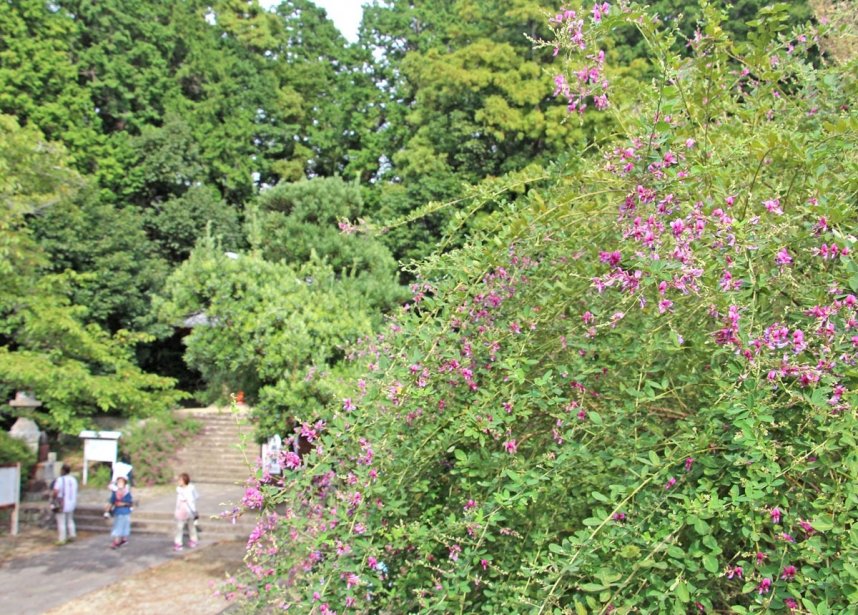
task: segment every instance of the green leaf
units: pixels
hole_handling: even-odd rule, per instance
[[[703,556],[702,562],[705,569],[711,573],[717,573],[719,569],[718,562],[717,558],[711,555]]]
[[[671,545],[666,551],[668,555],[677,559],[682,559],[685,557],[685,553],[682,549],[675,545]]]
[[[676,594],[678,598],[681,602],[686,603],[690,601],[690,596],[687,585],[685,581],[681,581],[676,588]]]
[[[582,590],[589,592],[598,592],[606,589],[606,585],[591,583],[585,583],[580,586]]]
[[[834,526],[832,522],[825,518],[820,518],[811,522],[811,526],[816,530],[822,532],[826,532],[832,530]]]

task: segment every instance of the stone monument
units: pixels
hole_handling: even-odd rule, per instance
[[[38,452],[41,432],[33,419],[27,416],[31,411],[42,406],[42,402],[38,401],[32,393],[18,391],[15,398],[8,403],[20,416],[10,430],[10,435],[25,442],[32,451],[35,456]]]

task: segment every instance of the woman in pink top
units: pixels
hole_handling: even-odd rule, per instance
[[[174,542],[174,550],[179,551],[183,550],[183,537],[185,525],[187,524],[189,537],[189,548],[197,547],[198,537],[195,522],[197,516],[197,504],[198,494],[187,473],[181,473],[178,478],[176,490],[177,498],[175,511],[176,531]]]

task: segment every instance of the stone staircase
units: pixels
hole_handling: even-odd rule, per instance
[[[177,411],[178,416],[194,419],[202,423],[202,429],[186,447],[179,452],[173,469],[175,474],[187,471],[200,494],[198,509],[200,516],[201,540],[208,542],[227,540],[245,541],[255,526],[255,516],[251,515],[234,520],[220,517],[220,512],[231,509],[229,503],[239,503],[244,491],[243,484],[250,474],[250,465],[260,456],[260,446],[253,441],[253,430],[246,412],[234,414],[227,409],[199,408]],[[174,518],[175,492],[172,486],[133,489],[136,504],[132,517],[132,533],[161,534],[167,538],[172,536],[175,530]],[[109,494],[106,489],[97,490],[83,489],[74,515],[78,531],[109,534],[112,520],[103,516],[105,503]],[[46,527],[53,526],[53,516],[47,508],[47,501],[43,498],[39,501],[27,502],[22,511],[24,517]]]
[[[202,513],[198,524],[201,541],[214,542],[229,540],[246,541],[255,526],[255,518],[249,516],[240,518],[234,523],[229,520],[217,517],[216,511],[210,510]],[[136,533],[163,535],[167,540],[174,535],[175,527],[172,510],[167,511],[160,507],[147,507],[145,502],[140,506],[136,506],[132,514],[132,535]],[[108,537],[112,526],[112,519],[103,517],[103,506],[82,505],[78,507],[75,513],[75,520],[78,531],[101,533]],[[176,498],[170,497],[172,503]],[[206,489],[212,485],[205,485]]]
[[[260,455],[260,446],[253,441],[253,429],[248,420],[247,413],[232,414],[229,410],[213,408],[183,410],[176,414],[185,418],[190,418],[201,422],[203,426],[201,431],[179,454],[175,469],[176,473],[187,472],[194,483],[215,483],[230,484],[243,483],[250,473],[250,467]]]

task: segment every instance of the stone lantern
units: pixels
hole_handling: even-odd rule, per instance
[[[38,454],[40,435],[40,431],[34,420],[26,416],[33,410],[42,406],[42,402],[38,401],[32,393],[17,391],[15,399],[9,402],[10,406],[15,409],[16,414],[21,414],[10,430],[9,434],[13,437],[24,441],[34,454]]]

